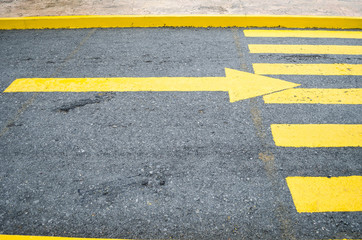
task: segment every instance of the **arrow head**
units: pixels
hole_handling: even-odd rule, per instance
[[[301,85],[282,80],[274,78],[259,75],[245,72],[227,68],[225,68],[226,77],[230,84],[229,92],[230,102],[234,102],[255,97],[264,95],[283,90],[299,86]]]

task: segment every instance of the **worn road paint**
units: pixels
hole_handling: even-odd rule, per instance
[[[361,39],[362,37],[362,31],[338,31],[318,30],[244,30],[244,33],[246,37],[287,37],[310,38],[346,38]]]
[[[281,104],[362,104],[362,89],[356,88],[358,89],[310,89],[296,88],[282,91],[263,96],[264,102],[268,104],[274,104],[272,103]]]
[[[253,66],[255,74],[268,75],[362,75],[362,64],[285,64],[271,63],[273,64],[265,63],[254,63]]]
[[[28,78],[15,80],[4,92],[89,92],[94,91],[98,92],[103,91],[185,91],[229,91],[230,102],[234,102],[294,87],[300,85],[286,81],[225,68],[226,77],[171,77],[131,78]]]
[[[279,181],[277,179],[275,163],[275,159],[272,148],[269,143],[267,139],[267,130],[263,122],[263,118],[261,110],[257,100],[258,99],[254,98],[249,100],[249,108],[253,125],[260,144],[260,149],[259,158],[264,164],[264,168],[267,173],[269,179],[271,183],[271,193],[276,200],[274,205],[272,211],[275,217],[279,221],[281,233],[280,238],[282,240],[296,240],[294,228],[295,223],[290,219],[285,201],[280,198],[279,192],[282,188]],[[242,46],[246,46],[245,38],[243,37],[241,38],[240,30],[234,28],[232,31],[235,45],[238,55],[240,63],[240,69],[244,71],[248,72],[252,71],[251,66],[247,63],[246,52]]]
[[[362,29],[362,17],[328,16],[280,16],[276,15],[272,16],[218,15],[118,15],[96,16],[54,16],[34,17],[0,18],[0,29],[48,29],[71,28],[113,28],[136,27],[274,27],[297,28],[321,28],[344,29]]]
[[[114,239],[96,238],[80,238],[56,237],[38,236],[33,236],[15,235],[0,235],[0,240],[127,240],[125,239]]]
[[[276,146],[287,147],[362,147],[362,124],[272,124],[271,129],[272,133]]]
[[[292,54],[333,54],[356,55],[362,55],[362,46],[357,46],[335,45],[288,45],[280,44],[276,45],[272,44],[248,44],[250,53],[269,53]]]
[[[308,212],[339,212],[362,211],[362,176],[350,176],[346,177],[287,177],[286,180],[289,188],[296,208],[299,213]]]

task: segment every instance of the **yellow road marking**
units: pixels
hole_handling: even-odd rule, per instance
[[[362,176],[350,176],[348,177],[334,177],[330,178],[324,177],[287,177],[286,180],[289,188],[296,208],[298,212],[339,212],[362,211]]]
[[[185,91],[229,91],[230,102],[233,102],[258,96],[298,86],[297,84],[281,80],[225,68],[226,77],[178,77],[124,78],[28,78],[15,80],[4,92],[87,92],[94,91],[98,92],[103,91]]]
[[[254,63],[253,66],[255,74],[268,75],[362,75],[362,64],[283,64],[271,63],[273,64],[265,63]]]
[[[352,89],[310,89],[296,88],[294,89],[290,89],[275,93],[263,96],[264,102],[268,104],[274,103],[281,104],[293,104],[297,103],[306,104],[362,104],[362,88]]]
[[[362,124],[272,124],[271,129],[272,133],[276,146],[287,147],[362,147]]]
[[[38,236],[33,236],[15,235],[0,235],[0,240],[127,240],[125,239],[114,239],[96,238],[76,238],[60,237],[56,237]]]
[[[316,30],[244,30],[244,35],[247,37],[287,37],[310,38],[348,38],[361,39],[362,37],[362,31],[336,31]]]
[[[281,45],[267,44],[249,44],[250,53],[270,53],[293,54],[333,54],[356,55],[362,55],[362,46],[356,46],[334,45],[287,45],[279,44]]]
[[[0,18],[0,29],[21,29],[74,28],[113,28],[136,27],[274,27],[297,28],[317,28],[350,29],[362,29],[362,17],[355,17],[315,16],[256,16],[234,15],[167,15],[109,15],[107,16],[56,16],[34,17],[4,18]]]

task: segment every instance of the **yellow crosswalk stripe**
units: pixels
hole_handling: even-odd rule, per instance
[[[286,178],[297,212],[343,212],[362,211],[362,176],[352,176],[350,177],[335,177],[331,178],[321,177],[290,177]],[[362,147],[362,124],[271,124],[271,131],[276,146],[285,147]],[[316,88],[312,89],[294,88],[262,96],[266,104],[362,104],[362,89],[322,89]],[[362,75],[362,64],[304,64],[272,63],[254,63],[253,67],[256,74],[265,75]],[[289,54],[329,54],[352,55],[362,55],[362,46],[340,45],[296,45],[274,44],[248,44],[250,53]],[[294,37],[317,38],[347,38],[362,39],[362,31],[321,31],[299,30],[244,30],[245,37]]]
[[[276,103],[277,104],[362,104],[362,88],[352,89],[317,89],[294,88],[279,92],[270,94],[263,97],[265,103],[270,104]]]
[[[362,75],[362,64],[294,64],[264,63],[254,63],[253,66],[255,74],[266,75]]]
[[[362,147],[362,124],[271,124],[271,129],[274,141],[276,146],[287,147]]]
[[[269,53],[292,54],[333,54],[356,55],[362,55],[362,46],[358,46],[336,45],[287,45],[281,44],[277,45],[273,44],[248,44],[250,53]]]
[[[338,31],[318,30],[244,30],[244,35],[247,37],[288,37],[311,38],[344,38],[361,39],[362,37],[362,31]]]
[[[350,176],[346,177],[333,177],[329,178],[325,177],[287,177],[286,180],[289,188],[296,208],[298,212],[339,212],[362,211],[362,176]]]

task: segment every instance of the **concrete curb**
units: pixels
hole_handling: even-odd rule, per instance
[[[96,15],[92,16],[60,16],[38,17],[4,18],[0,18],[0,30],[23,29],[59,29],[64,28],[68,29],[83,28],[119,28],[142,27],[235,27],[270,27],[293,28],[314,28],[337,29],[362,29],[362,17],[307,16],[255,16],[233,15],[141,15],[115,15],[99,16]]]

